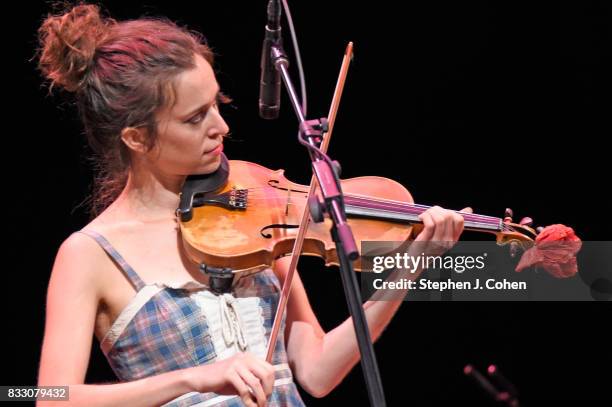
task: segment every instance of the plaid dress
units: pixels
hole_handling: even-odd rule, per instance
[[[121,312],[100,344],[101,348],[114,372],[121,381],[131,381],[171,371],[219,361],[215,343],[206,314],[196,298],[198,294],[212,295],[203,284],[192,282],[179,287],[173,287],[163,284],[146,284],[104,237],[91,230],[80,231],[95,239],[121,270],[137,292],[126,308]],[[270,268],[260,272],[242,277],[234,286],[230,297],[239,299],[250,298],[259,302],[260,328],[265,334],[266,343],[269,337],[280,292],[279,281]],[[268,406],[304,406],[294,381],[287,360],[284,338],[285,315],[282,324],[275,346],[272,363],[276,367],[274,389],[268,400]],[[239,397],[206,393],[190,392],[164,405],[173,407],[184,406],[244,406]]]

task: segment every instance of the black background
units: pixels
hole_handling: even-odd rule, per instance
[[[517,217],[530,216],[540,225],[563,223],[573,226],[582,240],[609,240],[609,154],[610,70],[603,60],[610,55],[610,12],[606,2],[578,1],[547,4],[536,2],[369,2],[293,1],[292,7],[308,83],[309,117],[326,116],[346,42],[355,42],[355,53],[329,153],[343,164],[343,177],[377,175],[392,178],[407,186],[418,203],[454,208],[471,206],[479,213],[502,217],[504,208],[512,207]],[[495,405],[461,373],[465,363],[472,363],[482,370],[494,362],[520,388],[522,401],[528,406],[561,404],[580,399],[580,405],[609,405],[612,352],[609,331],[611,307],[601,303],[404,303],[375,347],[389,405]],[[54,256],[62,240],[87,222],[87,211],[79,205],[88,195],[92,173],[83,153],[84,139],[71,99],[59,94],[49,96],[35,65],[36,30],[51,7],[47,2],[25,2],[6,9],[4,65],[17,70],[4,77],[4,101],[5,229],[5,264],[3,358],[5,362],[2,385],[35,384],[44,324],[45,291]],[[136,2],[106,1],[101,3],[115,19],[162,15],[205,34],[217,54],[218,79],[237,107],[225,112],[234,137],[225,144],[228,157],[258,162],[272,169],[284,168],[290,180],[306,184],[309,178],[307,154],[295,141],[296,121],[285,98],[280,120],[267,122],[257,117],[259,64],[266,1],[237,2]],[[325,329],[332,328],[347,317],[339,275],[315,259],[304,259],[299,266],[315,311]],[[359,366],[328,397],[318,400],[302,394],[309,405],[368,404]],[[88,382],[113,382],[113,375],[95,344],[88,376]],[[293,57],[286,25],[285,46]]]

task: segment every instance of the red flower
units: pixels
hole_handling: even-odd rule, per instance
[[[536,238],[535,245],[525,252],[515,270],[519,272],[526,268],[533,266],[542,267],[550,274],[558,278],[564,278],[574,276],[577,272],[577,264],[575,255],[580,250],[582,243],[580,239],[575,234],[572,228],[560,224],[557,224],[546,227]]]

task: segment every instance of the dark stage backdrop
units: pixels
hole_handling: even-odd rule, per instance
[[[501,217],[505,207],[513,208],[517,217],[532,216],[539,225],[562,223],[573,226],[583,240],[606,240],[609,227],[610,150],[605,145],[610,133],[610,70],[603,61],[610,53],[610,15],[607,2],[578,1],[547,4],[536,2],[368,2],[316,0],[291,2],[306,72],[310,117],[326,116],[346,42],[355,42],[355,53],[329,153],[343,164],[343,178],[371,174],[393,178],[407,186],[417,202],[457,209],[470,205],[478,212]],[[495,362],[520,389],[525,406],[552,405],[581,399],[580,405],[609,405],[611,353],[609,303],[418,303],[406,301],[375,347],[389,405],[495,405],[461,374],[466,362],[481,368]],[[5,13],[4,64],[17,68],[15,73],[4,77],[4,156],[6,189],[3,309],[7,317],[2,334],[3,385],[35,384],[43,332],[45,291],[55,254],[62,240],[88,222],[87,210],[79,205],[88,195],[92,174],[84,154],[82,130],[71,100],[59,94],[48,96],[33,61],[37,28],[50,7],[46,2],[17,2]],[[233,97],[235,109],[225,110],[234,138],[226,143],[226,154],[231,158],[254,161],[273,169],[284,168],[289,179],[304,184],[309,178],[307,154],[296,142],[296,121],[285,98],[279,121],[262,121],[257,114],[259,65],[266,1],[104,1],[103,6],[117,19],[162,15],[204,33],[217,53],[218,78],[225,92]],[[339,274],[315,259],[303,259],[299,267],[314,309],[324,328],[331,329],[347,317]],[[325,399],[314,399],[303,393],[307,405],[368,404],[360,366]],[[109,382],[115,380],[94,340],[88,382]],[[291,49],[285,25],[286,49]]]

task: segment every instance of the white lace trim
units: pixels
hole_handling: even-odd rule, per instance
[[[260,304],[260,297],[235,297],[231,294],[216,295],[208,290],[193,292],[191,296],[205,316],[218,360],[229,358],[238,352],[248,351],[262,358],[266,355],[266,343],[263,311]]]
[[[156,285],[146,285],[138,292],[121,312],[101,341],[100,346],[105,355],[112,349],[112,348],[117,340],[134,317],[143,306],[155,295],[163,289],[163,287]]]

